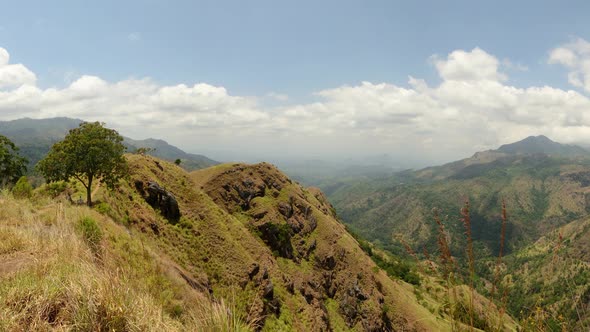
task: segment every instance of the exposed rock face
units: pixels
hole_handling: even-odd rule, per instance
[[[121,187],[110,203],[129,216],[129,224],[140,229],[163,253],[157,255],[162,262],[172,261],[179,269],[165,268],[165,272],[184,284],[187,291],[201,293],[216,299],[223,298],[229,294],[237,294],[240,306],[236,311],[258,330],[325,331],[430,331],[424,323],[436,320],[425,310],[415,310],[418,306],[411,291],[400,282],[394,282],[382,271],[377,271],[375,265],[341,223],[334,218],[333,209],[321,192],[310,188],[304,188],[292,181],[270,164],[245,165],[237,164],[220,166],[191,173],[190,178],[179,168],[160,161],[161,169],[150,156],[129,155],[131,182]],[[173,213],[178,207],[182,214],[182,223],[176,226],[162,220],[160,212],[174,219],[179,217],[180,213]],[[179,202],[172,207],[166,204],[172,201]]]
[[[375,274],[372,263],[336,219],[334,209],[323,194],[316,188],[305,189],[292,181],[270,164],[263,163],[255,165],[236,164],[208,178],[201,187],[208,196],[228,213],[238,217],[266,246],[273,258],[251,263],[244,268],[241,289],[254,289],[259,297],[251,304],[250,313],[261,318],[260,323],[272,316],[279,317],[281,310],[289,311],[294,305],[298,308],[295,315],[304,320],[307,330],[328,331],[333,329],[331,315],[337,314],[350,329],[362,331],[388,331],[408,328],[412,325],[403,322],[398,325],[400,317],[385,308],[392,305],[391,288],[385,289],[381,286],[387,277]],[[283,289],[291,296],[281,296]],[[279,256],[284,267],[277,264]],[[327,303],[331,303],[332,311],[328,310]],[[306,330],[301,325],[298,330]]]
[[[266,244],[274,251],[272,252],[277,252],[279,256],[286,258],[293,258],[293,248],[291,242],[291,233],[289,229],[283,224],[277,224],[270,222],[258,226],[258,230],[261,232],[261,237]]]
[[[175,223],[179,221],[181,215],[177,200],[175,198],[172,194],[153,181],[149,181],[147,184],[147,188],[144,188],[144,182],[139,181],[134,184],[136,188],[144,198],[148,204],[155,208],[159,209],[161,214],[172,223]]]

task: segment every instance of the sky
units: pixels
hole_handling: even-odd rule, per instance
[[[544,135],[563,143],[590,144],[590,20],[590,3],[583,1],[237,1],[25,1],[0,1],[0,120],[65,116],[103,122],[127,136],[137,139],[159,137],[189,152],[202,153],[220,160],[348,159],[387,155],[405,165],[430,165],[454,160],[532,135]]]

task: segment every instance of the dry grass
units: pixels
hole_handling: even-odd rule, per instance
[[[128,257],[120,248],[147,248],[125,230],[108,219],[85,207],[77,207],[64,203],[56,203],[37,197],[34,203],[27,200],[16,200],[4,191],[0,196],[0,331],[74,330],[85,331],[234,331],[249,330],[250,326],[243,324],[239,318],[232,314],[233,308],[222,300],[216,301],[191,289],[180,278],[175,279],[160,265],[156,257],[149,254]],[[104,236],[89,243],[79,225],[82,218],[94,219]],[[96,251],[99,246],[103,254],[97,258]]]

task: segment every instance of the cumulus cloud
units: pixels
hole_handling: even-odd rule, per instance
[[[590,91],[590,42],[587,41],[581,38],[577,38],[550,51],[548,62],[551,64],[559,64],[564,66],[569,69],[568,76],[568,82],[574,86],[585,89],[586,91]]]
[[[506,76],[499,71],[499,62],[497,58],[487,53],[479,48],[476,48],[471,51],[457,50],[449,54],[445,59],[441,59],[437,56],[433,56],[433,62],[437,69],[440,75],[444,80],[463,81],[479,81],[483,80],[500,81],[506,80]]]
[[[330,153],[342,156],[349,155],[386,152],[431,161],[447,161],[531,135],[543,134],[566,143],[590,140],[590,99],[579,92],[546,86],[521,88],[507,84],[507,75],[500,70],[506,64],[480,48],[469,50],[456,50],[444,57],[436,56],[430,59],[442,82],[432,86],[422,79],[409,76],[407,85],[365,82],[316,91],[314,103],[294,103],[278,94],[253,97],[233,95],[223,87],[204,83],[163,86],[147,78],[109,82],[95,76],[83,75],[64,88],[41,89],[35,85],[35,75],[22,65],[11,65],[7,51],[0,48],[0,119],[10,119],[26,116],[37,118],[63,116],[102,121],[126,135],[136,138],[154,137],[163,138],[190,151],[198,152],[204,149],[229,149],[287,155],[318,155]],[[560,47],[551,52],[550,61],[564,65],[573,70],[581,70],[586,53],[584,44],[579,41],[578,46]],[[18,66],[25,75],[2,75],[3,69]],[[265,106],[261,100],[270,97],[281,103],[277,106]],[[586,74],[580,73],[580,81],[584,82]]]
[[[8,51],[0,47],[0,88],[19,86],[25,84],[35,84],[36,80],[35,74],[29,70],[22,64],[9,64],[10,57]]]

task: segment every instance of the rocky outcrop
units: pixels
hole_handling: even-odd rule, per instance
[[[134,184],[137,190],[151,207],[158,209],[165,218],[172,223],[177,223],[179,220],[181,215],[177,200],[172,193],[168,192],[157,183],[153,181],[149,181],[146,186],[143,182],[138,181]]]
[[[385,310],[395,302],[391,296],[391,284],[388,289],[378,286],[391,281],[383,274],[376,273],[372,263],[338,221],[333,207],[317,188],[306,189],[293,182],[269,163],[254,165],[235,164],[221,170],[213,176],[205,171],[196,176],[199,185],[212,200],[229,214],[235,216],[265,244],[272,258],[249,263],[243,270],[240,285],[242,289],[254,291],[259,296],[250,304],[249,313],[256,317],[263,317],[260,322],[262,327],[264,320],[282,316],[281,311],[298,310],[290,313],[306,321],[298,330],[332,331],[331,315],[335,314],[341,317],[343,323],[352,330],[385,331],[403,329],[411,325],[403,322],[396,328],[397,313]]]
[[[283,224],[279,224],[268,222],[258,226],[258,227],[262,240],[270,247],[272,251],[277,253],[277,255],[286,258],[293,258],[293,247],[291,243],[291,232],[287,225]]]

